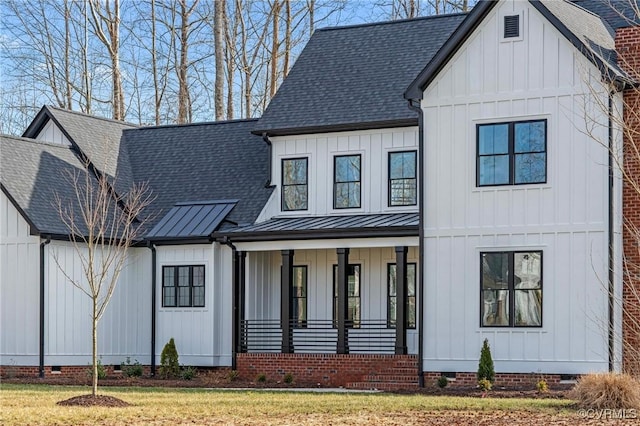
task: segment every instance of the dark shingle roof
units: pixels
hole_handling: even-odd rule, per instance
[[[261,138],[251,134],[250,130],[255,124],[255,120],[238,120],[225,122],[152,127],[124,130],[124,140],[135,182],[147,182],[156,199],[145,211],[151,218],[147,228],[152,229],[176,203],[190,201],[220,200],[237,199],[237,204],[227,218],[235,223],[244,224],[254,223],[273,190],[265,187],[268,177],[269,158],[267,146]]]
[[[53,120],[67,136],[89,159],[99,170],[111,178],[115,178],[116,190],[120,193],[125,193],[131,184],[132,175],[126,151],[122,149],[121,142],[123,130],[138,127],[129,123],[92,116],[77,112],[62,109],[50,106],[44,106],[22,136],[34,138],[49,119]]]
[[[0,135],[0,181],[13,200],[24,213],[31,225],[36,227],[31,231],[46,234],[69,235],[69,230],[61,220],[55,204],[56,193],[65,204],[76,199],[74,189],[69,178],[73,173],[84,173],[84,168],[70,147],[66,146],[35,141],[31,139]],[[76,203],[76,212],[80,212]]]
[[[185,240],[209,237],[218,227],[236,205],[237,200],[219,200],[212,201],[177,203],[156,225],[145,237],[150,240]]]
[[[376,214],[334,216],[306,217],[295,217],[275,218],[230,232],[231,238],[235,241],[287,240],[305,239],[310,237],[317,238],[350,238],[357,236],[418,236],[419,213]]]
[[[575,0],[572,2],[590,11],[599,16],[606,21],[611,28],[615,30],[621,28],[636,25],[640,22],[640,16],[637,15],[640,10],[640,2],[637,0]]]
[[[408,108],[401,93],[438,50],[466,15],[458,14],[365,25],[323,29],[315,32],[256,126],[255,133],[265,132],[276,134],[309,133],[315,131],[398,126],[403,125],[417,125],[417,115]]]

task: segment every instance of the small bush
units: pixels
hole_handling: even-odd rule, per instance
[[[127,357],[125,362],[121,362],[121,370],[124,375],[128,377],[141,377],[143,374],[143,368],[141,364],[136,359],[132,364],[130,358],[131,357]]]
[[[488,339],[484,339],[483,345],[481,349],[479,364],[477,373],[477,377],[478,381],[484,379],[488,380],[493,385],[495,378],[495,373],[494,366],[488,341]]]
[[[180,376],[180,370],[178,353],[176,348],[175,343],[172,337],[164,347],[161,354],[161,364],[159,372],[161,377],[168,378],[174,378]]]
[[[98,379],[101,380],[106,379],[107,375],[106,370],[101,361],[101,359],[97,359],[97,371]],[[93,376],[93,366],[91,365],[90,364],[87,370],[87,374],[91,379]]]
[[[613,373],[600,373],[596,374],[591,374],[581,377],[568,396],[577,402],[578,406],[587,409],[640,409],[640,382],[627,374]]]
[[[228,380],[231,382],[232,382],[238,379],[239,374],[237,370],[231,370],[227,375]]]
[[[257,382],[261,383],[265,383],[266,381],[266,375],[263,373],[262,373],[257,376]]]
[[[294,377],[292,373],[286,373],[284,377],[284,382],[287,384],[292,384],[294,380]]]
[[[480,379],[479,381],[478,379],[478,384],[479,388],[483,391],[490,391],[492,387],[492,382],[487,379]]]
[[[438,387],[443,388],[445,388],[448,384],[448,378],[443,375],[438,378],[437,383]]]
[[[537,391],[540,393],[547,393],[549,390],[548,384],[547,384],[546,380],[542,379],[540,379],[536,384]]]
[[[180,375],[183,380],[191,380],[197,376],[197,370],[195,367],[191,366],[186,366],[188,367],[183,367],[183,368]]]

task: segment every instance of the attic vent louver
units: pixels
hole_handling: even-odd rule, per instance
[[[504,16],[504,38],[516,38],[520,36],[519,29],[519,15],[510,15],[508,16]]]

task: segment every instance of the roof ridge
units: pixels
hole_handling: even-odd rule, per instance
[[[30,143],[36,145],[41,145],[70,150],[72,147],[71,145],[67,145],[46,141],[30,138],[19,136],[12,135],[0,134],[0,141],[7,139],[10,139],[22,142]]]
[[[235,119],[216,121],[210,121],[189,123],[179,124],[170,124],[147,126],[139,126],[132,129],[124,129],[127,130],[150,130],[164,128],[168,128],[191,127],[209,125],[217,125],[238,123],[258,121],[260,118],[244,118],[242,119]]]
[[[65,113],[69,113],[87,118],[95,119],[131,127],[134,128],[138,128],[139,126],[135,124],[128,122],[119,120],[111,119],[104,117],[92,115],[77,111],[69,110],[57,107],[50,105],[46,105],[46,108],[58,111]]]
[[[388,20],[376,22],[371,22],[356,24],[324,27],[316,29],[316,33],[320,31],[324,32],[336,30],[350,29],[374,26],[391,25],[396,24],[407,23],[426,20],[433,20],[441,18],[448,18],[467,15],[470,12],[457,12],[455,13],[450,13],[444,14],[423,16],[411,18],[392,20]]]

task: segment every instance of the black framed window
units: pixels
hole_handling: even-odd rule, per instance
[[[546,148],[547,120],[528,121],[477,125],[477,186],[515,185],[541,183],[546,183]]]
[[[353,208],[359,208],[361,205],[361,155],[356,155],[334,156],[334,209]]]
[[[407,292],[406,317],[407,329],[416,329],[416,263],[407,263]],[[396,270],[396,264],[387,264],[387,287],[388,291],[387,306],[387,322],[389,328],[395,328],[396,324],[397,291]]]
[[[163,266],[162,281],[162,307],[205,307],[205,265],[194,265],[184,266]]]
[[[360,296],[361,266],[358,264],[349,264],[347,268],[348,282],[348,289],[347,296],[348,302],[346,324],[347,328],[359,328],[361,319],[361,303]],[[333,306],[333,319],[335,325],[337,320],[338,296],[338,265],[334,265],[333,282],[333,297],[334,301]]]
[[[307,321],[307,266],[293,266],[293,277],[291,295],[291,306],[290,313],[293,327],[298,328],[302,328],[306,327]]]
[[[516,251],[514,252],[484,252],[480,254],[481,268],[481,327],[542,327],[542,251]]]
[[[389,196],[389,206],[408,206],[417,204],[417,175],[416,171],[417,159],[417,151],[407,151],[403,152],[389,152],[389,186],[388,190]]]
[[[308,210],[308,158],[292,158],[282,160],[282,211]]]

